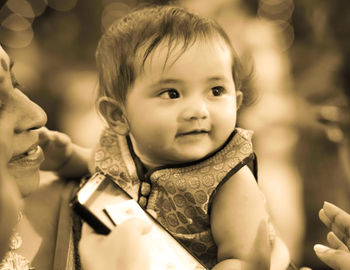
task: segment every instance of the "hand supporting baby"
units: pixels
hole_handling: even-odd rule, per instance
[[[97,234],[87,224],[83,224],[81,241],[79,243],[79,250],[83,269],[88,270],[94,270],[117,269],[130,270],[149,269],[149,265],[147,247],[149,248],[149,244],[146,243],[147,240],[144,236],[148,234],[152,226],[143,220],[136,218],[131,218],[118,225],[108,236]]]

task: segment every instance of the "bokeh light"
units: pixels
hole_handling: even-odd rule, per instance
[[[24,17],[30,18],[34,18],[35,16],[34,12],[31,5],[25,0],[8,0],[7,5],[8,8],[15,14],[19,14]]]
[[[77,3],[77,0],[47,0],[47,2],[48,6],[56,10],[61,11],[68,11],[75,7]]]
[[[1,43],[4,44],[9,47],[14,48],[22,48],[26,47],[32,42],[34,34],[32,28],[30,27],[24,30],[18,31],[13,31],[5,27],[1,27],[0,30]]]
[[[21,31],[26,30],[31,27],[31,23],[19,14],[10,14],[1,24],[2,26],[10,30],[15,31]]]
[[[47,8],[47,4],[46,0],[27,0],[27,1],[31,6],[35,16],[36,17],[40,16],[46,9]]]
[[[34,38],[34,33],[32,26],[33,21],[45,11],[48,6],[53,9],[59,11],[68,11],[72,9],[76,6],[78,0],[8,0],[1,10],[5,16],[3,16],[0,27],[0,42],[11,48],[21,48],[29,46]],[[72,22],[72,25],[67,27],[67,29],[74,30],[76,25],[73,20],[69,20],[65,25]],[[74,31],[69,31],[74,37]]]
[[[290,22],[294,11],[295,5],[293,0],[260,0],[258,7],[257,15],[261,18],[267,19],[273,23],[281,36],[283,41],[282,48],[284,50],[288,49],[292,46],[294,39],[294,30]]]
[[[131,7],[130,5],[120,2],[113,2],[106,5],[105,6],[102,15],[101,21],[103,32],[107,30],[110,25],[116,20],[122,17],[130,11]]]

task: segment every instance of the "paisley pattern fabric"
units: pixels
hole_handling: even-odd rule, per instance
[[[117,135],[110,129],[105,129],[100,138],[99,145],[95,152],[95,161],[96,169],[112,176],[117,183],[134,199],[145,209],[154,211],[156,214],[155,218],[178,240],[184,244],[203,264],[210,268],[216,264],[217,248],[211,234],[210,227],[210,205],[216,190],[236,172],[254,158],[253,150],[251,141],[252,131],[236,128],[234,133],[222,148],[212,155],[198,161],[181,165],[160,167],[143,173],[141,163],[134,153],[130,141],[127,137]]]

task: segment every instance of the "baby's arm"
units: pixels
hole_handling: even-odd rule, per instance
[[[67,178],[71,178],[80,177],[88,173],[89,171],[88,167],[89,161],[92,155],[92,150],[90,149],[79,146],[73,143],[72,142],[68,135],[57,131],[53,131],[44,127],[39,130],[39,143],[44,152],[45,157],[45,161],[41,164],[41,169],[44,170],[54,171],[58,173],[58,175]]]
[[[259,269],[286,269],[289,263],[289,254],[284,244],[279,238],[275,237],[273,248],[271,245],[269,230],[265,230],[267,237],[263,237],[257,233],[262,233],[259,227],[263,225],[267,229],[269,217],[266,210],[264,197],[257,184],[252,173],[246,165],[235,174],[220,188],[215,196],[212,206],[211,217],[211,227],[213,236],[218,248],[218,263],[213,269],[217,270],[222,269],[237,269],[233,267],[229,268],[230,261],[234,259],[239,259],[248,263],[257,263],[256,260],[260,260],[259,264],[265,267]],[[265,252],[271,250],[271,256],[262,256],[265,254],[257,254],[256,246],[256,239],[267,239],[264,244],[265,248],[261,248],[261,243],[259,243],[261,252]],[[252,253],[253,249],[256,252]]]

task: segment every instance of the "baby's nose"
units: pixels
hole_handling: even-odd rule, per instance
[[[204,119],[208,117],[209,115],[209,111],[206,102],[202,100],[195,100],[197,101],[189,102],[189,103],[187,107],[186,107],[184,111],[183,116],[185,119],[190,120]]]

